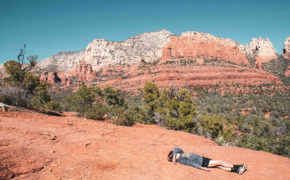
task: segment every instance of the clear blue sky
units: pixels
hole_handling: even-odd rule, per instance
[[[286,37],[290,35],[290,0],[190,0],[186,1],[182,0],[113,0],[0,0],[0,64],[11,59],[16,59],[19,49],[25,42],[27,45],[27,55],[37,54],[40,60],[62,51],[72,51],[85,49],[88,43],[94,39],[103,38],[113,41],[121,41],[140,33],[165,29],[177,34],[190,30],[206,32],[226,38],[230,38],[243,44],[248,44],[252,37],[267,37],[270,39],[278,53],[281,54]]]

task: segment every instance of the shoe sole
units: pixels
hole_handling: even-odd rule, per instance
[[[247,166],[248,168],[247,164],[244,164],[242,168],[239,172],[239,176],[240,175],[244,174],[247,170]]]

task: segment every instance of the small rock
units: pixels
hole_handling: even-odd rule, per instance
[[[57,136],[56,135],[52,135],[50,138],[50,140],[55,140]]]

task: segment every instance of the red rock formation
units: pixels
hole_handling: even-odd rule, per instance
[[[251,39],[250,44],[245,46],[245,55],[246,53],[248,57],[255,60],[255,64],[256,68],[261,69],[262,69],[262,63],[266,63],[274,59],[277,59],[278,57],[278,56],[270,40],[267,37],[266,39],[259,37],[260,38],[255,38]]]
[[[272,74],[262,70],[253,69],[230,64],[219,65],[189,65],[185,66],[177,65],[163,65],[140,67],[142,66],[137,64],[133,66],[125,66],[121,67],[109,66],[103,68],[102,73],[91,82],[91,84],[96,84],[104,88],[107,85],[119,88],[126,91],[136,91],[144,86],[145,82],[155,82],[160,89],[169,88],[171,81],[175,87],[193,87],[198,86],[229,85],[235,84],[244,85],[256,85],[272,83],[281,84],[281,80]],[[117,75],[121,72],[125,72],[121,75]]]
[[[71,71],[70,72],[70,77],[77,76],[79,81],[83,81],[95,78],[96,76],[96,70],[95,72],[92,68],[92,65],[87,64],[83,63],[82,63],[76,67],[76,68]]]
[[[229,39],[224,39],[217,37],[215,37],[209,34],[197,32],[187,32],[182,34],[182,36],[170,36],[170,42],[162,48],[162,55],[161,62],[164,62],[168,60],[185,59],[185,58],[194,59],[199,59],[201,56],[205,59],[219,59],[228,61],[239,64],[249,64],[248,60],[244,54],[240,49],[241,45],[240,45],[233,41]]]
[[[46,72],[44,73],[39,75],[40,81],[45,82],[47,82],[51,84],[55,84],[59,83],[69,85],[68,76],[65,72]]]

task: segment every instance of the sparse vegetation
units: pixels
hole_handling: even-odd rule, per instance
[[[105,113],[110,117],[112,123],[119,125],[133,125],[135,122],[149,124],[157,124],[170,129],[186,131],[211,138],[221,145],[232,145],[271,152],[281,155],[289,156],[289,124],[289,95],[288,91],[282,90],[266,90],[272,86],[268,85],[248,87],[252,93],[244,94],[240,91],[229,93],[222,95],[219,92],[221,87],[215,86],[210,88],[180,89],[169,89],[160,91],[154,83],[146,83],[144,87],[140,90],[140,94],[136,96],[129,96],[117,89],[110,87],[102,89],[98,87],[90,87],[91,91],[95,93],[92,103],[96,102],[98,107],[89,106],[85,114],[86,117],[94,119],[102,119]],[[237,88],[245,88],[239,85]],[[266,114],[270,114],[267,119]],[[87,92],[84,94],[91,94]]]
[[[24,48],[21,48],[19,53],[17,57],[17,61],[13,60],[8,61],[4,64],[5,70],[8,75],[5,79],[4,77],[5,87],[1,87],[0,94],[0,100],[5,103],[11,105],[27,107],[34,107],[38,109],[43,112],[51,110],[60,110],[57,106],[57,102],[50,102],[51,100],[48,91],[49,84],[44,83],[40,83],[39,78],[31,73],[30,71],[35,67],[36,63],[37,56],[31,56],[25,57],[25,50],[26,46],[24,44]],[[29,62],[27,64],[25,61],[26,58]]]

